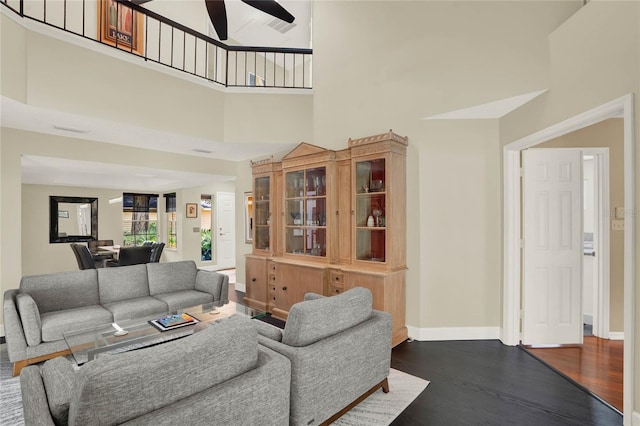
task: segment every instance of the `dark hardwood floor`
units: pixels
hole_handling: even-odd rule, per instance
[[[599,425],[622,425],[622,415],[598,399],[590,395],[519,347],[506,346],[496,340],[476,341],[405,342],[392,349],[392,367],[430,381],[424,392],[394,421],[392,425],[536,425]]]
[[[624,342],[598,338],[594,336],[585,336],[582,347],[538,348],[525,348],[529,352],[542,361],[570,378],[622,412],[623,408],[623,364]]]

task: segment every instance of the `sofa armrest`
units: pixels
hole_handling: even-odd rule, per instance
[[[214,298],[214,301],[219,301],[223,303],[228,303],[229,301],[228,289],[229,283],[229,277],[226,275],[211,271],[209,271],[198,269],[196,277],[195,289],[201,291],[211,294]]]
[[[49,410],[48,402],[46,393],[40,370],[38,366],[28,366],[21,371],[20,378],[24,418],[25,424],[39,426],[56,426]]]
[[[15,298],[18,292],[17,288],[5,291],[3,301],[4,327],[9,359],[13,363],[27,358],[27,343],[18,311]]]
[[[252,321],[254,326],[257,330],[259,335],[268,338],[277,342],[281,342],[282,338],[282,330],[275,326],[264,322],[258,319]]]

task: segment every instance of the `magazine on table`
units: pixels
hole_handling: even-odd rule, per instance
[[[160,318],[153,320],[148,322],[161,331],[165,331],[177,328],[191,325],[195,324],[200,321],[196,318],[186,313],[180,314],[175,314],[164,316]]]

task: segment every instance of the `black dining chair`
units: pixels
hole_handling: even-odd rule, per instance
[[[91,269],[96,269],[96,265],[94,260],[88,248],[81,244],[77,244],[73,243],[69,245],[73,251],[77,261],[80,270]]]
[[[114,257],[116,253],[112,252],[105,252],[100,250],[99,247],[104,246],[114,246],[114,240],[92,240],[87,242],[87,246],[93,258],[96,263],[96,267],[100,266],[105,267],[109,266],[113,266],[116,261]]]
[[[158,263],[160,260],[161,254],[165,245],[165,243],[161,242],[155,242],[157,243],[153,243],[150,256],[150,262],[153,263]]]
[[[124,266],[149,263],[151,259],[151,254],[152,246],[132,246],[128,247],[121,247],[119,252],[118,259],[118,266]]]

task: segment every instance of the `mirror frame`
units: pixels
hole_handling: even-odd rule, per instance
[[[98,238],[98,198],[88,197],[51,196],[50,195],[49,200],[50,225],[49,228],[49,243],[85,242],[99,239]],[[60,237],[58,234],[59,227],[58,222],[58,203],[66,203],[89,204],[91,205],[91,235],[71,235]]]

